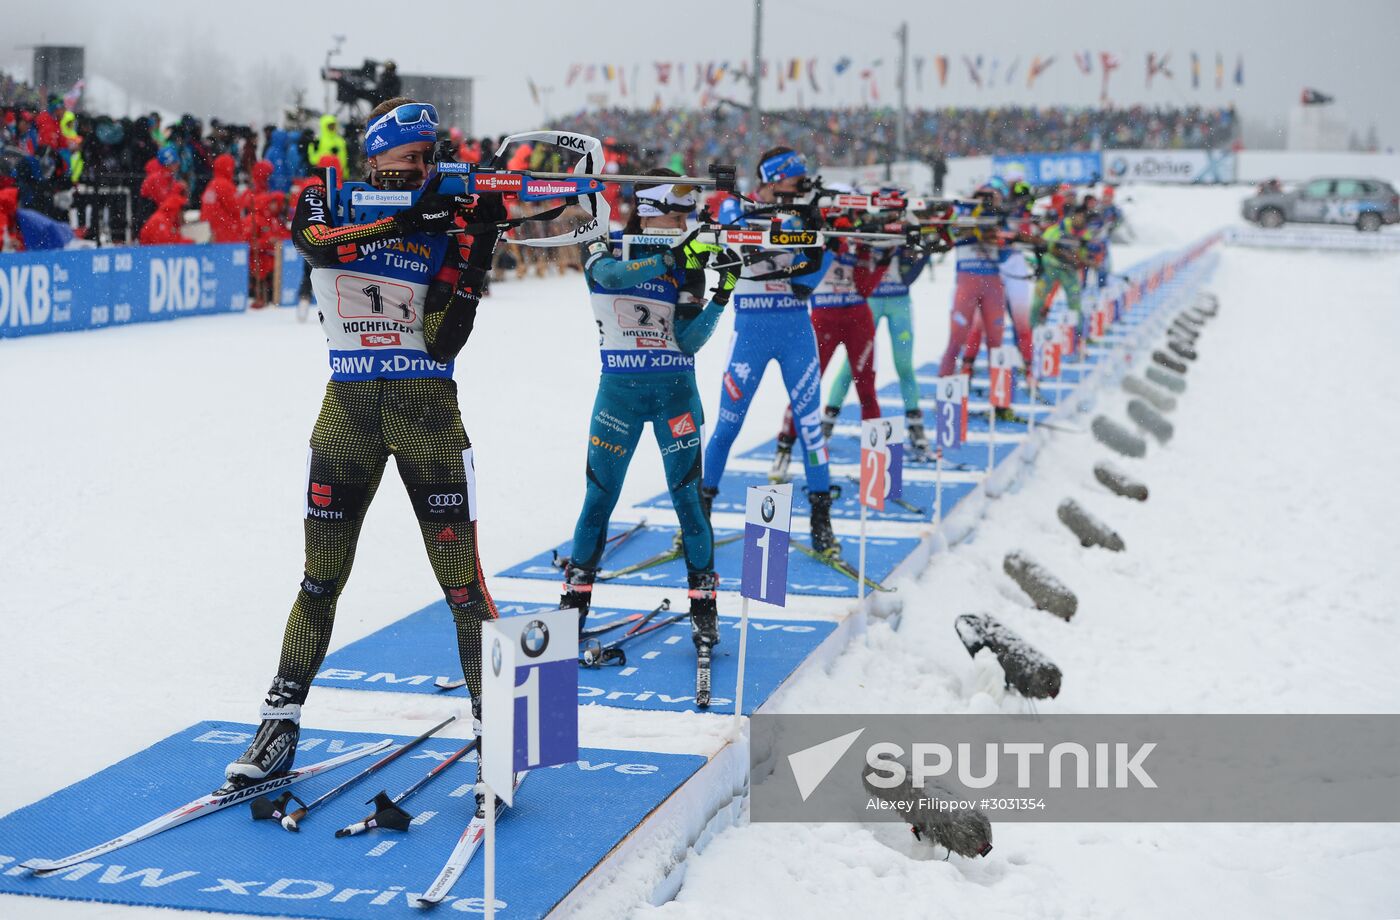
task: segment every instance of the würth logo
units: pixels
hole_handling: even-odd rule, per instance
[[[332,501],[332,486],[315,483],[310,483],[310,497],[313,504],[318,507],[323,508],[329,507]]]
[[[692,414],[688,412],[680,416],[669,419],[670,430],[673,437],[680,437],[695,433],[697,429],[693,419]]]

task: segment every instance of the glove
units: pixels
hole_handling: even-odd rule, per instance
[[[462,199],[458,196],[443,195],[437,192],[443,179],[443,174],[436,173],[429,180],[413,205],[395,215],[393,219],[404,234],[416,233],[445,234],[456,228],[456,213]]]
[[[492,225],[508,220],[508,213],[502,195],[493,193],[484,193],[457,199],[463,202],[459,210],[465,217],[467,224]]]
[[[680,247],[681,253],[677,263],[682,265],[688,270],[703,270],[709,263],[712,256],[725,251],[718,243],[699,239],[698,230],[688,236],[686,242]]]
[[[740,276],[743,263],[738,253],[728,249],[724,249],[719,256],[714,259],[710,266],[719,272],[719,280],[716,286],[711,290],[711,299],[722,306],[727,304]]]

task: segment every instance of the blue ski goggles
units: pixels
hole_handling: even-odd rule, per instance
[[[789,151],[769,158],[760,163],[758,169],[759,178],[762,183],[767,184],[778,182],[788,178],[808,175],[807,164],[803,155],[795,151]]]
[[[438,116],[434,105],[423,103],[410,103],[399,106],[382,116],[367,128],[364,137],[364,151],[367,156],[373,156],[402,145],[421,142],[435,143],[437,135]]]

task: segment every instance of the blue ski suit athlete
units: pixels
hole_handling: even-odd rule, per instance
[[[822,259],[805,255],[799,250],[765,250],[756,261],[753,253],[746,254],[748,265],[733,291],[734,331],[722,387],[717,423],[704,453],[704,487],[717,490],[732,446],[769,362],[777,360],[802,444],[807,489],[812,492],[828,492],[830,485],[827,451],[820,424],[820,373],[816,342],[805,299],[822,278]],[[725,199],[718,218],[724,224],[742,223],[742,212],[736,199]],[[803,275],[762,280],[763,275],[803,269],[810,265],[810,271]],[[799,229],[795,218],[784,218],[785,229]]]
[[[723,306],[712,301],[701,310],[699,299],[686,286],[687,270],[675,266],[669,251],[625,261],[620,259],[620,233],[609,243],[592,243],[584,270],[599,331],[602,371],[590,426],[585,501],[574,532],[571,564],[586,570],[596,570],[605,545],[609,520],[618,500],[628,466],[646,423],[650,421],[661,453],[668,486],[681,529],[687,567],[690,574],[713,573],[713,532],[700,504],[703,413],[694,375],[694,354],[710,338]],[[703,288],[703,274],[693,279]]]

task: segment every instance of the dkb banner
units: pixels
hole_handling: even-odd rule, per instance
[[[76,331],[198,315],[242,311],[246,307],[248,248],[243,244],[213,244],[65,250],[0,255],[0,337],[7,338],[55,332]]]

